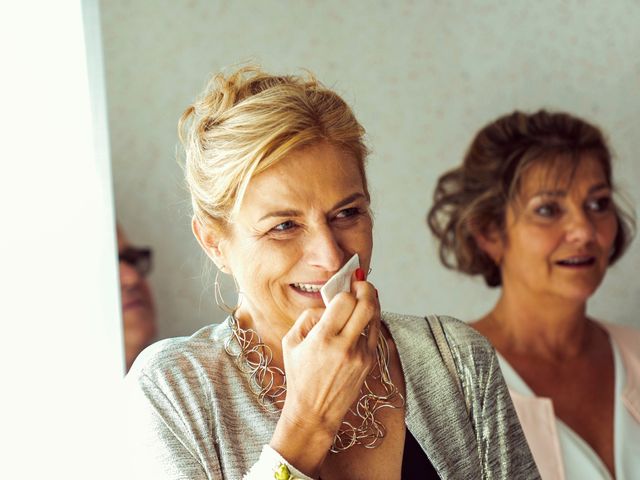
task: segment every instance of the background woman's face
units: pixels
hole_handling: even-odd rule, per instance
[[[123,327],[125,345],[126,365],[128,369],[141,351],[152,342],[156,334],[155,308],[150,289],[145,277],[132,266],[123,261],[119,261],[119,276],[121,292]],[[117,234],[118,249],[120,254],[131,246],[125,234],[118,227]]]
[[[506,222],[506,236],[501,265],[504,289],[525,289],[536,294],[550,295],[584,301],[592,295],[602,280],[608,267],[610,254],[617,231],[617,221],[612,200],[612,192],[599,161],[586,155],[580,162],[572,179],[567,171],[566,179],[550,178],[549,170],[540,166],[534,166],[524,175],[519,203],[508,208]]]
[[[305,308],[324,306],[318,289],[355,253],[359,254],[362,269],[368,271],[372,249],[372,224],[367,197],[356,159],[333,146],[323,143],[293,153],[279,163],[256,176],[251,180],[239,211],[232,223],[226,240],[221,243],[220,249],[243,294],[239,315],[247,313],[254,319],[258,316],[270,322],[278,322],[285,326],[290,326]]]

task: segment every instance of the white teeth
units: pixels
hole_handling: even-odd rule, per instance
[[[322,285],[317,285],[298,283],[293,283],[292,285],[296,288],[297,288],[306,292],[312,293],[316,293],[320,291]]]
[[[591,262],[592,258],[593,257],[572,257],[574,258],[565,259],[560,261],[560,263],[573,265],[577,265]]]

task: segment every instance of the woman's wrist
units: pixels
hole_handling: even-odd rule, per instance
[[[268,479],[281,480],[313,480],[313,477],[309,477],[299,470],[289,462],[277,451],[269,445],[265,445],[258,460],[247,474],[243,478],[243,480],[264,480]]]
[[[271,448],[275,450],[292,465],[302,472],[312,477],[317,477],[321,467],[331,447],[335,434],[320,423],[291,418],[283,411],[277,425],[270,443]]]

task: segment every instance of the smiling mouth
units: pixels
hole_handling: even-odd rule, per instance
[[[594,265],[596,261],[595,257],[591,256],[576,256],[565,259],[556,262],[557,265],[568,267],[588,267]]]
[[[320,293],[321,287],[322,289],[323,284],[317,284],[297,283],[291,283],[293,284],[289,284],[296,290],[306,293]]]

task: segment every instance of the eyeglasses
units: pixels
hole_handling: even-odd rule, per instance
[[[119,262],[124,262],[132,267],[143,277],[150,273],[152,266],[152,250],[149,248],[139,248],[129,247],[118,254]]]

